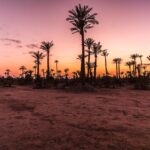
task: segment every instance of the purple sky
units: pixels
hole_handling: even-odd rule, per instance
[[[59,64],[60,69],[65,69],[63,68],[69,67],[71,71],[79,69],[79,62],[80,61],[76,60],[77,55],[81,53],[80,37],[78,34],[72,35],[70,29],[71,25],[65,20],[68,15],[68,10],[72,9],[75,5],[79,3],[88,5],[93,8],[93,12],[97,12],[98,14],[97,19],[99,20],[100,24],[96,26],[92,29],[86,34],[86,38],[90,37],[94,38],[98,43],[99,40],[102,44],[104,49],[108,49],[109,53],[109,68],[112,72],[116,67],[112,64],[112,59],[115,57],[122,57],[125,63],[129,58],[130,54],[135,53],[143,54],[144,56],[143,60],[146,62],[146,56],[150,55],[150,1],[146,0],[0,0],[0,49],[1,53],[0,58],[0,74],[2,74],[5,69],[9,68],[16,74],[20,65],[24,65],[30,69],[34,66],[32,57],[27,53],[32,50],[37,50],[37,48],[43,40],[48,41],[54,40],[54,45],[51,52],[53,56],[51,58],[51,67],[54,68],[54,60],[58,59],[60,63]],[[104,68],[104,60],[102,56],[98,56],[100,57],[98,64],[99,72],[103,72]],[[42,64],[42,68],[45,68],[46,64],[45,58]]]

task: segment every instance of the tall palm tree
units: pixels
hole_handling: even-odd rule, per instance
[[[132,70],[133,77],[135,74],[135,61],[133,60],[132,59],[131,64],[133,69]]]
[[[35,77],[36,76],[37,70],[37,65],[35,65],[33,66],[34,72]]]
[[[87,50],[88,56],[88,61],[87,66],[88,64],[87,76],[89,79],[90,73],[90,58],[92,51],[91,50],[93,43],[94,45],[94,40],[91,38],[87,38],[85,41],[85,46],[89,49]]]
[[[131,60],[132,58],[135,63],[134,66],[134,77],[136,77],[136,74],[137,70],[136,72],[137,66],[136,60],[138,56],[139,58],[139,55],[137,54],[133,54],[129,57],[131,57]]]
[[[143,55],[138,55],[138,56],[140,59],[140,64],[142,67],[142,59]]]
[[[43,41],[41,44],[41,50],[42,48],[45,52],[46,50],[47,56],[47,80],[49,78],[50,74],[50,67],[49,63],[50,51],[51,47],[54,45],[53,42],[54,41],[48,42]]]
[[[41,61],[45,56],[42,52],[36,51],[38,52],[30,52],[31,55],[35,60],[37,64],[37,79],[41,78],[40,77],[40,73],[39,73]]]
[[[69,16],[66,20],[70,22],[73,26],[71,29],[72,32],[75,33],[80,33],[81,37],[82,45],[82,54],[83,58],[82,56],[81,71],[81,76],[82,84],[86,83],[85,82],[85,59],[84,55],[85,57],[84,38],[84,33],[87,32],[88,29],[93,28],[94,25],[100,23],[96,20],[95,16],[96,18],[97,13],[95,13],[91,14],[92,8],[88,8],[90,7],[86,5],[82,6],[81,5],[81,4],[77,5],[76,4],[75,8],[69,11]]]
[[[108,50],[106,49],[104,50],[103,50],[101,55],[104,56],[105,60],[105,69],[106,77],[108,75],[107,62],[107,56],[110,54],[106,51]]]
[[[120,69],[120,65],[122,61],[122,59],[121,58],[117,58],[118,60],[118,75],[120,80],[121,74]]]
[[[95,60],[94,69],[94,79],[96,79],[97,71],[97,60],[98,54],[102,52],[101,47],[103,46],[99,44],[101,43],[99,41],[98,43],[94,43],[93,46],[92,52],[94,55]]]
[[[58,62],[60,61],[56,60],[54,61],[56,64],[56,72],[55,70],[56,73],[57,78],[58,76]]]
[[[21,70],[21,77],[23,77],[24,72],[25,74],[26,67],[23,65],[18,69]]]
[[[142,60],[143,55],[138,55],[138,56],[140,59],[140,65],[138,65],[137,69],[138,67],[138,72],[140,72],[140,76],[142,72],[142,63],[143,65]],[[140,69],[141,70],[139,70],[139,69]]]
[[[131,73],[132,71],[131,70],[132,62],[130,61],[126,62],[125,65],[129,67],[129,72],[131,77]]]
[[[118,58],[114,58],[113,60],[113,64],[114,62],[116,66],[116,78],[118,78]]]

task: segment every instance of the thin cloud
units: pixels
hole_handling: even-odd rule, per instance
[[[18,45],[17,48],[22,48],[23,46],[22,45]]]
[[[2,38],[1,41],[12,42],[12,43],[21,44],[22,42],[20,40],[7,38]]]
[[[7,43],[3,45],[7,46],[10,46],[12,44],[10,43]]]
[[[25,46],[30,49],[36,49],[34,48],[38,49],[40,47],[36,44],[30,44]]]

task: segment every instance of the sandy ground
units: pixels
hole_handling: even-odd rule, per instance
[[[124,88],[118,89],[102,89],[96,93],[70,93],[57,90],[39,90],[28,87],[17,87],[13,88],[0,88],[0,150],[150,150],[150,91],[137,91]]]

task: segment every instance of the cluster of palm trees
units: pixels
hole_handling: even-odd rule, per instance
[[[92,9],[87,6],[88,5],[81,6],[81,4],[77,5],[75,8],[69,11],[69,15],[67,19],[66,20],[70,22],[72,25],[71,29],[72,33],[78,33],[81,35],[81,39],[82,47],[81,55],[80,56],[79,54],[77,59],[80,59],[81,63],[81,67],[80,71],[76,72],[73,72],[74,77],[76,77],[80,76],[82,83],[84,84],[86,76],[88,78],[94,77],[95,80],[97,76],[97,64],[98,54],[100,54],[104,57],[105,63],[105,76],[109,75],[108,69],[107,66],[107,56],[110,54],[106,51],[108,49],[102,50],[102,46],[100,42],[96,42],[91,38],[87,38],[85,41],[85,34],[87,30],[94,27],[94,25],[99,24],[99,23],[96,19],[97,13],[91,13]],[[50,76],[55,75],[56,77],[60,77],[61,75],[61,70],[58,70],[58,60],[55,60],[56,68],[56,72],[51,74],[54,70],[50,68],[49,59],[50,61],[50,51],[53,46],[53,41],[49,42],[42,42],[40,48],[46,52],[47,59],[47,63],[46,78],[48,79]],[[137,62],[137,58],[140,58],[140,71],[138,71],[139,72],[141,72],[142,68],[142,55],[134,54],[131,57],[132,61],[126,62],[126,65],[130,67],[129,68],[130,75],[132,75],[136,77],[138,68]],[[38,78],[39,76],[39,69],[41,62],[41,61],[45,56],[43,52],[38,51],[36,52],[30,52],[30,53],[35,60],[35,62],[34,71]],[[119,58],[114,58],[113,61],[116,65],[116,77],[119,78],[121,77],[120,65],[123,59]],[[67,68],[64,71],[67,78],[69,69]],[[91,55],[95,56],[94,57],[94,62],[91,62]],[[23,72],[25,68],[20,68],[23,74]],[[44,70],[42,70],[43,74],[43,76],[45,75]],[[86,73],[86,65],[87,67],[87,76]],[[148,59],[150,59],[150,56],[148,56]],[[87,57],[87,63],[86,61],[85,63],[86,59]],[[94,69],[93,73],[92,69]]]
[[[107,51],[107,49],[103,50],[102,51],[102,46],[99,41],[97,44],[92,38],[87,38],[84,43],[85,43],[85,47],[88,49],[84,51],[87,52],[87,55],[83,56],[86,58],[87,56],[87,63],[86,61],[87,71],[87,76],[86,76],[88,79],[94,77],[95,80],[97,76],[97,64],[98,54],[101,54],[101,56],[104,56],[105,60],[105,69],[106,77],[109,73],[108,74],[107,63],[107,56],[109,55]],[[91,62],[91,55],[94,55],[94,62]],[[82,60],[82,55],[78,55],[78,56],[77,60],[78,59]],[[94,68],[94,75],[93,77],[92,68]],[[82,61],[81,62],[82,64]]]
[[[36,52],[32,51],[30,52],[31,56],[35,59],[34,60],[35,65],[33,66],[34,72],[34,73],[36,76],[36,78],[40,78],[40,67],[41,61],[45,56],[43,52],[37,51]],[[49,64],[50,60],[50,51],[54,44],[53,45],[53,41],[49,42],[42,41],[44,42],[41,43],[41,47],[40,48],[44,51],[46,52],[47,60],[47,65],[46,76],[47,80],[50,76],[50,72],[51,74],[50,69],[50,62]],[[43,76],[45,76],[45,72],[42,68]],[[23,69],[25,68],[21,68],[21,70]]]
[[[114,62],[116,66],[116,78],[120,78],[121,76],[120,65],[122,61],[122,59],[120,58],[114,58],[113,60],[113,64]]]
[[[143,63],[142,59],[143,55],[135,54],[133,54],[130,56],[131,60],[131,61],[126,62],[126,66],[130,67],[129,68],[129,72],[128,70],[130,76],[137,77],[137,76],[141,76],[143,72],[144,75],[145,73],[146,65],[149,65],[147,64],[143,64]],[[137,64],[137,60],[139,58],[140,62],[141,63]],[[149,56],[147,58],[149,61]],[[144,73],[143,71],[144,68]]]
[[[73,34],[75,33],[79,33],[81,36],[82,49],[81,58],[81,66],[80,75],[82,83],[83,85],[85,82],[85,33],[86,33],[88,29],[93,28],[94,24],[95,25],[100,23],[96,20],[97,13],[92,13],[91,15],[92,8],[90,8],[86,5],[82,6],[81,5],[80,3],[79,5],[75,6],[75,8],[71,10],[69,10],[69,15],[67,19],[65,19],[71,23],[73,27],[71,27],[71,30]]]

